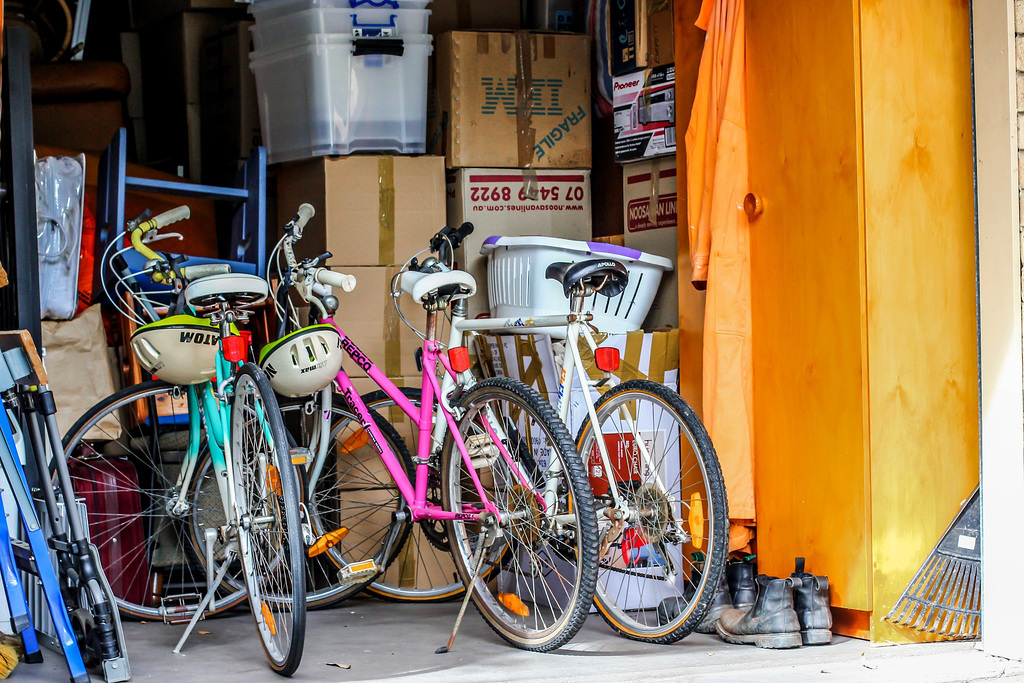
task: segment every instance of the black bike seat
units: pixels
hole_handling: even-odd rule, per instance
[[[596,292],[609,297],[614,297],[622,293],[628,283],[628,271],[620,262],[608,259],[593,259],[576,263],[558,262],[550,264],[545,271],[546,278],[558,281],[562,283],[565,296],[570,298],[573,287],[579,283],[587,287],[593,288]]]

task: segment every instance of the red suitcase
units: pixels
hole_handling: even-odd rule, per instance
[[[139,482],[135,466],[129,460],[114,458],[94,458],[85,460],[73,459],[68,464],[77,497],[85,502],[88,512],[90,537],[93,544],[97,547],[103,569],[115,595],[136,604],[142,604],[145,597],[149,575],[149,558],[143,521]]]

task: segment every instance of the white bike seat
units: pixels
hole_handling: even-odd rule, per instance
[[[464,299],[473,295],[477,289],[476,281],[472,275],[464,271],[452,270],[447,272],[431,273],[424,273],[409,271],[402,273],[400,283],[402,290],[407,293],[417,302],[423,304],[426,297],[439,295],[448,296],[451,300]]]
[[[195,308],[204,308],[225,301],[236,306],[257,304],[266,299],[269,293],[269,285],[261,278],[251,274],[230,273],[207,276],[189,283],[185,289],[184,294],[186,301]]]

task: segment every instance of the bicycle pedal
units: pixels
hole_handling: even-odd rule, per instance
[[[168,625],[175,625],[188,622],[192,619],[203,596],[197,593],[188,593],[161,597],[161,614],[163,622]],[[205,620],[205,614],[199,618]]]
[[[341,528],[331,531],[316,539],[307,552],[309,558],[315,557],[325,552],[334,546],[346,537],[350,530],[346,526]]]
[[[293,465],[303,465],[307,463],[310,457],[310,449],[303,447],[295,447],[290,449],[290,458]]]
[[[338,579],[344,585],[350,585],[359,581],[370,579],[380,573],[381,569],[379,565],[372,559],[366,560],[349,564],[341,568],[338,573]]]

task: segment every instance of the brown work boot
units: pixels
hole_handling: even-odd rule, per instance
[[[716,625],[717,633],[728,642],[739,644],[753,644],[760,648],[781,649],[800,647],[802,643],[799,620],[794,607],[793,587],[801,583],[800,579],[790,577],[783,579],[761,575],[756,577],[757,595],[753,605],[748,611],[734,608],[723,612]]]

